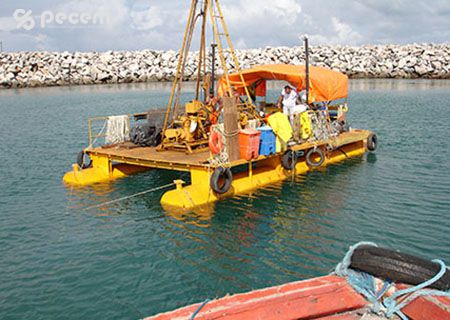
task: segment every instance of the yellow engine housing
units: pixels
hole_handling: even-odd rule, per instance
[[[185,104],[185,110],[186,114],[194,114],[198,113],[200,109],[201,109],[203,105],[202,102],[201,102],[197,100],[193,100],[192,102],[189,102]]]

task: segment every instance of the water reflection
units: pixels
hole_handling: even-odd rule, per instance
[[[0,96],[4,96],[29,95],[29,94],[38,95],[50,96],[54,94],[59,95],[63,95],[68,93],[87,94],[97,93],[138,92],[143,91],[151,94],[160,93],[165,96],[169,94],[172,86],[172,82],[147,82],[145,83],[113,84],[105,84],[74,86],[48,87],[28,88],[0,89]],[[352,91],[365,91],[376,90],[380,91],[399,90],[427,90],[437,88],[446,88],[450,87],[450,80],[444,79],[435,80],[423,79],[349,79],[349,89]],[[270,81],[266,84],[269,90],[279,90],[284,82],[280,81]],[[195,92],[195,82],[183,82],[183,90],[188,93]]]
[[[0,89],[0,96],[12,96],[23,95],[25,96],[30,94],[37,95],[51,96],[54,95],[62,95],[70,93],[85,94],[102,93],[135,92],[144,91],[154,95],[156,93],[166,96],[169,94],[172,86],[171,82],[148,82],[144,83],[113,84],[103,84],[75,86],[46,87],[26,88]],[[195,88],[195,82],[183,82],[183,90],[186,92],[194,92]]]
[[[372,164],[376,162],[377,161],[377,157],[376,153],[369,153],[367,154],[366,154],[364,158],[367,162]]]
[[[441,79],[437,80],[419,79],[351,79],[349,82],[349,91],[389,91],[393,90],[397,91],[412,90],[427,90],[439,88],[450,88],[450,80],[445,80]]]

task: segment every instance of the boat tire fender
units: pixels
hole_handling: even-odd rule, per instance
[[[287,150],[283,155],[281,161],[283,168],[287,170],[293,170],[295,167],[297,163],[298,157],[296,153],[292,150]]]
[[[232,178],[232,173],[230,168],[218,167],[216,169],[215,167],[213,174],[211,175],[210,182],[210,186],[216,194],[224,194],[230,190],[232,184],[233,176]]]
[[[441,268],[439,264],[428,260],[416,257],[412,255],[403,253],[388,249],[367,245],[363,245],[355,249],[351,259],[350,268],[368,273],[372,275],[386,280],[388,279],[392,282],[409,284],[413,285],[417,285],[432,278],[438,273]],[[437,281],[429,286],[432,288],[445,291],[450,289],[450,270],[447,269],[446,273]]]
[[[305,159],[308,166],[312,168],[319,167],[324,163],[325,159],[325,155],[324,151],[320,148],[312,148],[314,149],[310,149],[306,154]],[[314,156],[319,156],[319,160],[317,161],[315,161],[313,160]]]
[[[373,151],[375,151],[377,148],[378,143],[377,136],[376,134],[370,134],[368,138],[367,139],[367,146],[368,150]]]
[[[82,150],[78,153],[77,157],[77,161],[76,161],[78,165],[81,169],[85,169],[91,167],[92,163],[92,161],[87,153],[83,150]],[[86,155],[88,159],[88,162],[86,162]]]

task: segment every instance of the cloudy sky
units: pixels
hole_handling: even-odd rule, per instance
[[[237,48],[255,48],[269,46],[291,46],[299,44],[299,35],[308,34],[313,45],[322,44],[338,44],[347,45],[426,42],[445,43],[450,41],[450,0],[256,0],[222,0],[221,4],[229,27],[233,42]],[[132,50],[148,48],[153,49],[178,49],[181,41],[189,7],[191,0],[0,0],[0,40],[5,51],[35,50],[78,51]]]

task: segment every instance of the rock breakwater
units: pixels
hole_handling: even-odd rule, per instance
[[[0,88],[101,84],[106,83],[125,83],[155,81],[169,81],[173,79],[176,71],[178,53],[174,51],[141,50],[137,51],[80,52],[0,52]],[[368,45],[356,47],[344,46],[312,46],[310,56],[313,65],[326,67],[343,72],[351,78],[415,78],[450,79],[450,44],[376,45]],[[302,47],[268,47],[261,49],[237,50],[237,55],[243,69],[259,64],[287,63],[292,64],[304,64],[305,55]],[[194,80],[197,76],[197,68],[198,52],[192,52],[189,57],[184,76],[185,80]],[[231,56],[227,54],[228,67],[232,70],[233,66]],[[217,66],[220,74],[221,67]]]

